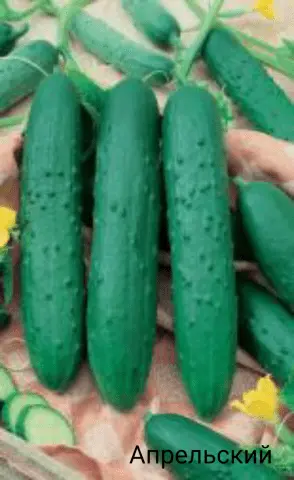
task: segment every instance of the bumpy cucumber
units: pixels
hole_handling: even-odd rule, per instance
[[[0,60],[0,113],[2,113],[35,91],[39,84],[44,79],[44,75],[52,73],[54,67],[58,61],[58,53],[55,47],[46,41],[40,40],[36,40],[15,49],[6,57]]]
[[[9,396],[17,391],[16,387],[10,374],[8,370],[2,365],[0,365],[0,400],[1,402],[5,402]]]
[[[294,306],[294,202],[284,192],[274,185],[268,182],[246,182],[239,178],[236,182],[238,189],[238,196],[239,208],[242,215],[242,221],[254,255],[262,271],[272,285],[275,289],[279,297],[287,303],[290,307]]]
[[[5,56],[15,47],[17,40],[28,32],[29,28],[28,24],[24,24],[19,30],[15,29],[12,25],[6,22],[0,22],[0,56]]]
[[[235,279],[230,221],[227,169],[224,155],[222,126],[219,113],[213,97],[206,90],[187,85],[171,95],[164,112],[163,127],[163,156],[167,197],[169,236],[171,244],[171,254],[176,343],[178,357],[184,383],[188,393],[200,416],[210,420],[218,414],[227,401],[235,368],[236,342],[236,312]]]
[[[89,362],[100,391],[105,400],[120,410],[132,408],[144,390],[151,363],[156,324],[156,290],[160,196],[159,159],[159,113],[155,96],[151,90],[139,80],[129,79],[120,83],[109,92],[101,120],[100,131],[97,147],[97,164],[95,186],[94,228],[88,292],[88,309],[87,313]]]
[[[214,480],[218,479],[239,480],[250,480],[254,479],[263,480],[280,480],[283,478],[265,465],[252,462],[245,463],[246,457],[243,451],[239,456],[241,463],[237,460],[232,461],[232,453],[237,454],[240,450],[240,446],[231,440],[201,424],[179,415],[173,414],[161,414],[151,416],[147,421],[145,427],[145,436],[146,442],[149,447],[160,452],[164,450],[172,452],[174,461],[168,465],[178,479],[193,480]],[[216,461],[211,463],[205,462],[204,459],[205,452],[215,457]],[[192,457],[192,451],[200,452],[202,461],[198,462],[198,453],[193,454],[194,462],[189,463]],[[165,457],[167,462],[171,459],[170,454]],[[176,455],[181,450],[178,462]],[[221,462],[218,461],[218,455],[220,455]]]
[[[148,83],[155,85],[160,85],[170,81],[173,75],[174,63],[171,59],[147,49],[127,38],[101,20],[93,17],[85,12],[79,12],[74,16],[71,26],[71,30],[74,35],[83,45],[85,49],[106,63],[108,63],[121,72],[133,78],[142,79]]]
[[[74,446],[76,442],[75,435],[72,427],[66,418],[58,411],[46,405],[31,405],[33,406],[28,406],[21,412],[18,423],[18,428],[22,437],[29,442],[35,445],[61,445]]]
[[[155,44],[159,46],[168,47],[174,46],[174,45],[178,40],[180,36],[180,27],[177,21],[163,6],[160,0],[121,0],[124,8],[132,19],[136,27],[143,33]]]
[[[2,415],[3,420],[5,425],[7,429],[13,433],[17,433],[17,423],[20,415],[24,408],[28,406],[34,405],[38,404],[47,405],[45,398],[40,395],[31,392],[27,392],[23,393],[16,392],[11,395],[7,400],[3,408]]]
[[[279,301],[263,288],[248,281],[242,280],[239,285],[240,308],[239,333],[239,342],[242,348],[255,358],[262,367],[268,372],[272,374],[274,378],[282,384],[286,382],[291,374],[294,373],[294,354],[293,349],[294,327],[294,318],[288,311]]]
[[[21,207],[20,211],[21,249],[22,314],[26,341],[32,365],[40,381],[49,388],[64,391],[77,372],[81,357],[83,302],[83,257],[81,223],[81,137],[80,106],[78,97],[70,81],[64,74],[55,73],[42,82],[34,98],[25,137],[23,162],[21,172]]]
[[[237,103],[243,113],[258,130],[278,138],[294,142],[294,104],[266,71],[260,62],[251,55],[246,48],[237,40],[235,36],[226,29],[219,27],[212,30],[203,48],[203,57],[210,71],[218,83],[226,89],[226,93]]]

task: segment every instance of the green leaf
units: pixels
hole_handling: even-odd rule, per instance
[[[288,54],[293,57],[294,57],[294,41],[287,39],[283,39],[283,42],[288,51]]]

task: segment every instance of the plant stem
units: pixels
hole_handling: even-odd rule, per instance
[[[186,52],[179,70],[178,75],[180,81],[186,80],[189,74],[191,68],[194,61],[198,56],[204,42],[211,28],[215,22],[218,14],[222,6],[223,6],[224,0],[215,0],[211,8],[205,17],[195,40],[190,47],[187,48]]]
[[[294,447],[294,433],[289,430],[284,424],[276,424],[275,427],[275,432],[277,436],[282,442],[291,447]]]
[[[251,49],[251,54],[254,56],[263,63],[268,66],[292,79],[294,79],[294,62],[290,58],[285,56],[284,58],[280,57],[281,58],[274,57],[276,56],[269,55],[259,51]]]
[[[187,5],[196,15],[199,19],[202,19],[205,15],[205,10],[199,5],[197,1],[193,0],[186,0]]]
[[[272,53],[276,53],[276,47],[274,47],[268,43],[260,39],[258,39],[250,35],[235,28],[230,26],[231,27],[226,26],[226,28],[228,28],[242,41],[246,41],[250,42],[252,46],[263,48],[267,50]]]
[[[0,7],[0,20],[3,21],[9,21],[14,22],[21,21],[28,17],[29,17],[34,13],[41,8],[41,6],[44,1],[45,0],[39,0],[35,2],[35,4],[28,8],[23,10],[17,10],[13,9],[8,5],[6,0],[2,0],[2,4]]]
[[[26,116],[14,115],[16,116],[6,117],[0,118],[0,128],[4,128],[13,126],[21,124],[24,121],[25,117]]]
[[[219,13],[219,18],[223,18],[228,19],[240,17],[244,15],[252,13],[252,11],[251,10],[241,9],[237,9],[233,10],[227,10]]]

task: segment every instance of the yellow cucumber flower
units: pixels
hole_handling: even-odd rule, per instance
[[[10,235],[9,231],[15,226],[16,222],[16,213],[14,210],[7,207],[2,206],[1,208],[0,206],[0,248],[2,248],[6,246],[9,241],[10,237]]]
[[[231,402],[230,406],[252,417],[271,422],[277,422],[277,411],[279,403],[278,396],[279,391],[269,375],[259,379],[257,383],[256,389],[251,390],[243,394],[242,401],[236,400]]]
[[[275,19],[274,0],[256,0],[253,10],[259,13],[269,20],[273,20]]]

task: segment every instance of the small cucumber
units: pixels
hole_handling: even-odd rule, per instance
[[[237,344],[237,312],[233,258],[228,190],[227,168],[224,154],[222,125],[219,112],[214,99],[206,90],[193,86],[186,86],[179,89],[170,96],[164,111],[163,128],[163,159],[167,197],[169,236],[171,244],[171,257],[176,346],[182,377],[189,396],[200,416],[207,419],[211,419],[216,416],[227,402],[235,369],[235,360]]]
[[[95,189],[94,226],[90,271],[88,287],[88,304],[87,313],[89,362],[100,392],[105,401],[122,410],[131,409],[144,391],[150,368],[156,327],[156,298],[160,196],[159,147],[160,137],[160,118],[156,98],[152,90],[139,80],[129,79],[121,82],[109,91],[101,119],[97,148]]]
[[[5,56],[15,47],[17,40],[28,32],[29,28],[28,24],[24,24],[19,30],[15,29],[12,25],[6,22],[0,22],[0,56]]]
[[[213,76],[220,85],[225,88],[227,94],[233,99],[250,122],[259,130],[272,136],[293,142],[294,138],[294,104],[286,95],[284,91],[278,86],[262,65],[239,41],[231,32],[223,27],[213,28],[207,39],[202,52],[204,60]]]
[[[162,462],[165,458],[168,466],[178,479],[189,480],[256,480],[281,480],[285,477],[279,475],[269,467],[250,461],[246,463],[245,451],[241,452],[240,445],[201,424],[179,415],[173,414],[160,414],[150,416],[147,420],[145,426],[145,439],[149,448],[158,451]],[[215,458],[214,462],[205,461],[205,452]],[[238,454],[239,461],[232,458],[233,454]],[[169,456],[164,456],[163,451],[168,452]],[[194,461],[189,462],[193,457]]]
[[[34,405],[25,407],[20,415],[18,423],[18,429],[21,436],[30,443],[36,445],[59,445],[74,446],[76,443],[75,435],[72,427],[68,421],[61,413],[50,407],[45,405]]]
[[[43,40],[36,40],[15,49],[6,57],[0,60],[0,113],[4,112],[34,92],[46,74],[52,73],[54,67],[58,61],[58,52],[56,48],[48,42]]]
[[[180,37],[181,32],[180,27],[177,21],[163,6],[160,0],[122,0],[123,7],[133,20],[135,26],[155,44],[161,47],[173,47]]]
[[[280,383],[284,384],[294,372],[294,353],[293,349],[294,327],[294,318],[282,304],[273,296],[262,287],[248,281],[240,281],[239,288],[239,342],[241,347],[247,352],[268,372]]]
[[[3,365],[0,365],[0,401],[1,401],[5,402],[9,396],[17,391],[17,389],[9,372]]]
[[[16,392],[11,395],[6,401],[2,411],[2,417],[5,425],[7,429],[13,433],[17,433],[17,423],[22,412],[28,405],[33,405],[38,404],[47,405],[45,398],[40,395],[30,392],[20,393]]]
[[[236,179],[236,183],[238,190],[238,207],[242,216],[242,222],[254,255],[263,273],[276,291],[279,297],[291,307],[294,306],[294,202],[281,190],[270,182],[247,182],[241,179]]]
[[[161,85],[170,81],[173,76],[174,66],[174,62],[166,56],[154,52],[143,47],[124,36],[101,20],[93,17],[85,12],[79,12],[74,16],[71,26],[71,30],[74,35],[82,44],[86,50],[96,56],[102,61],[113,66],[117,70],[133,78],[141,79],[153,85]]]
[[[81,103],[95,112],[100,112],[103,107],[107,91],[101,88],[98,84],[91,80],[88,76],[81,72],[73,69],[67,68],[66,72],[69,77],[75,86],[78,92],[80,97]]]

